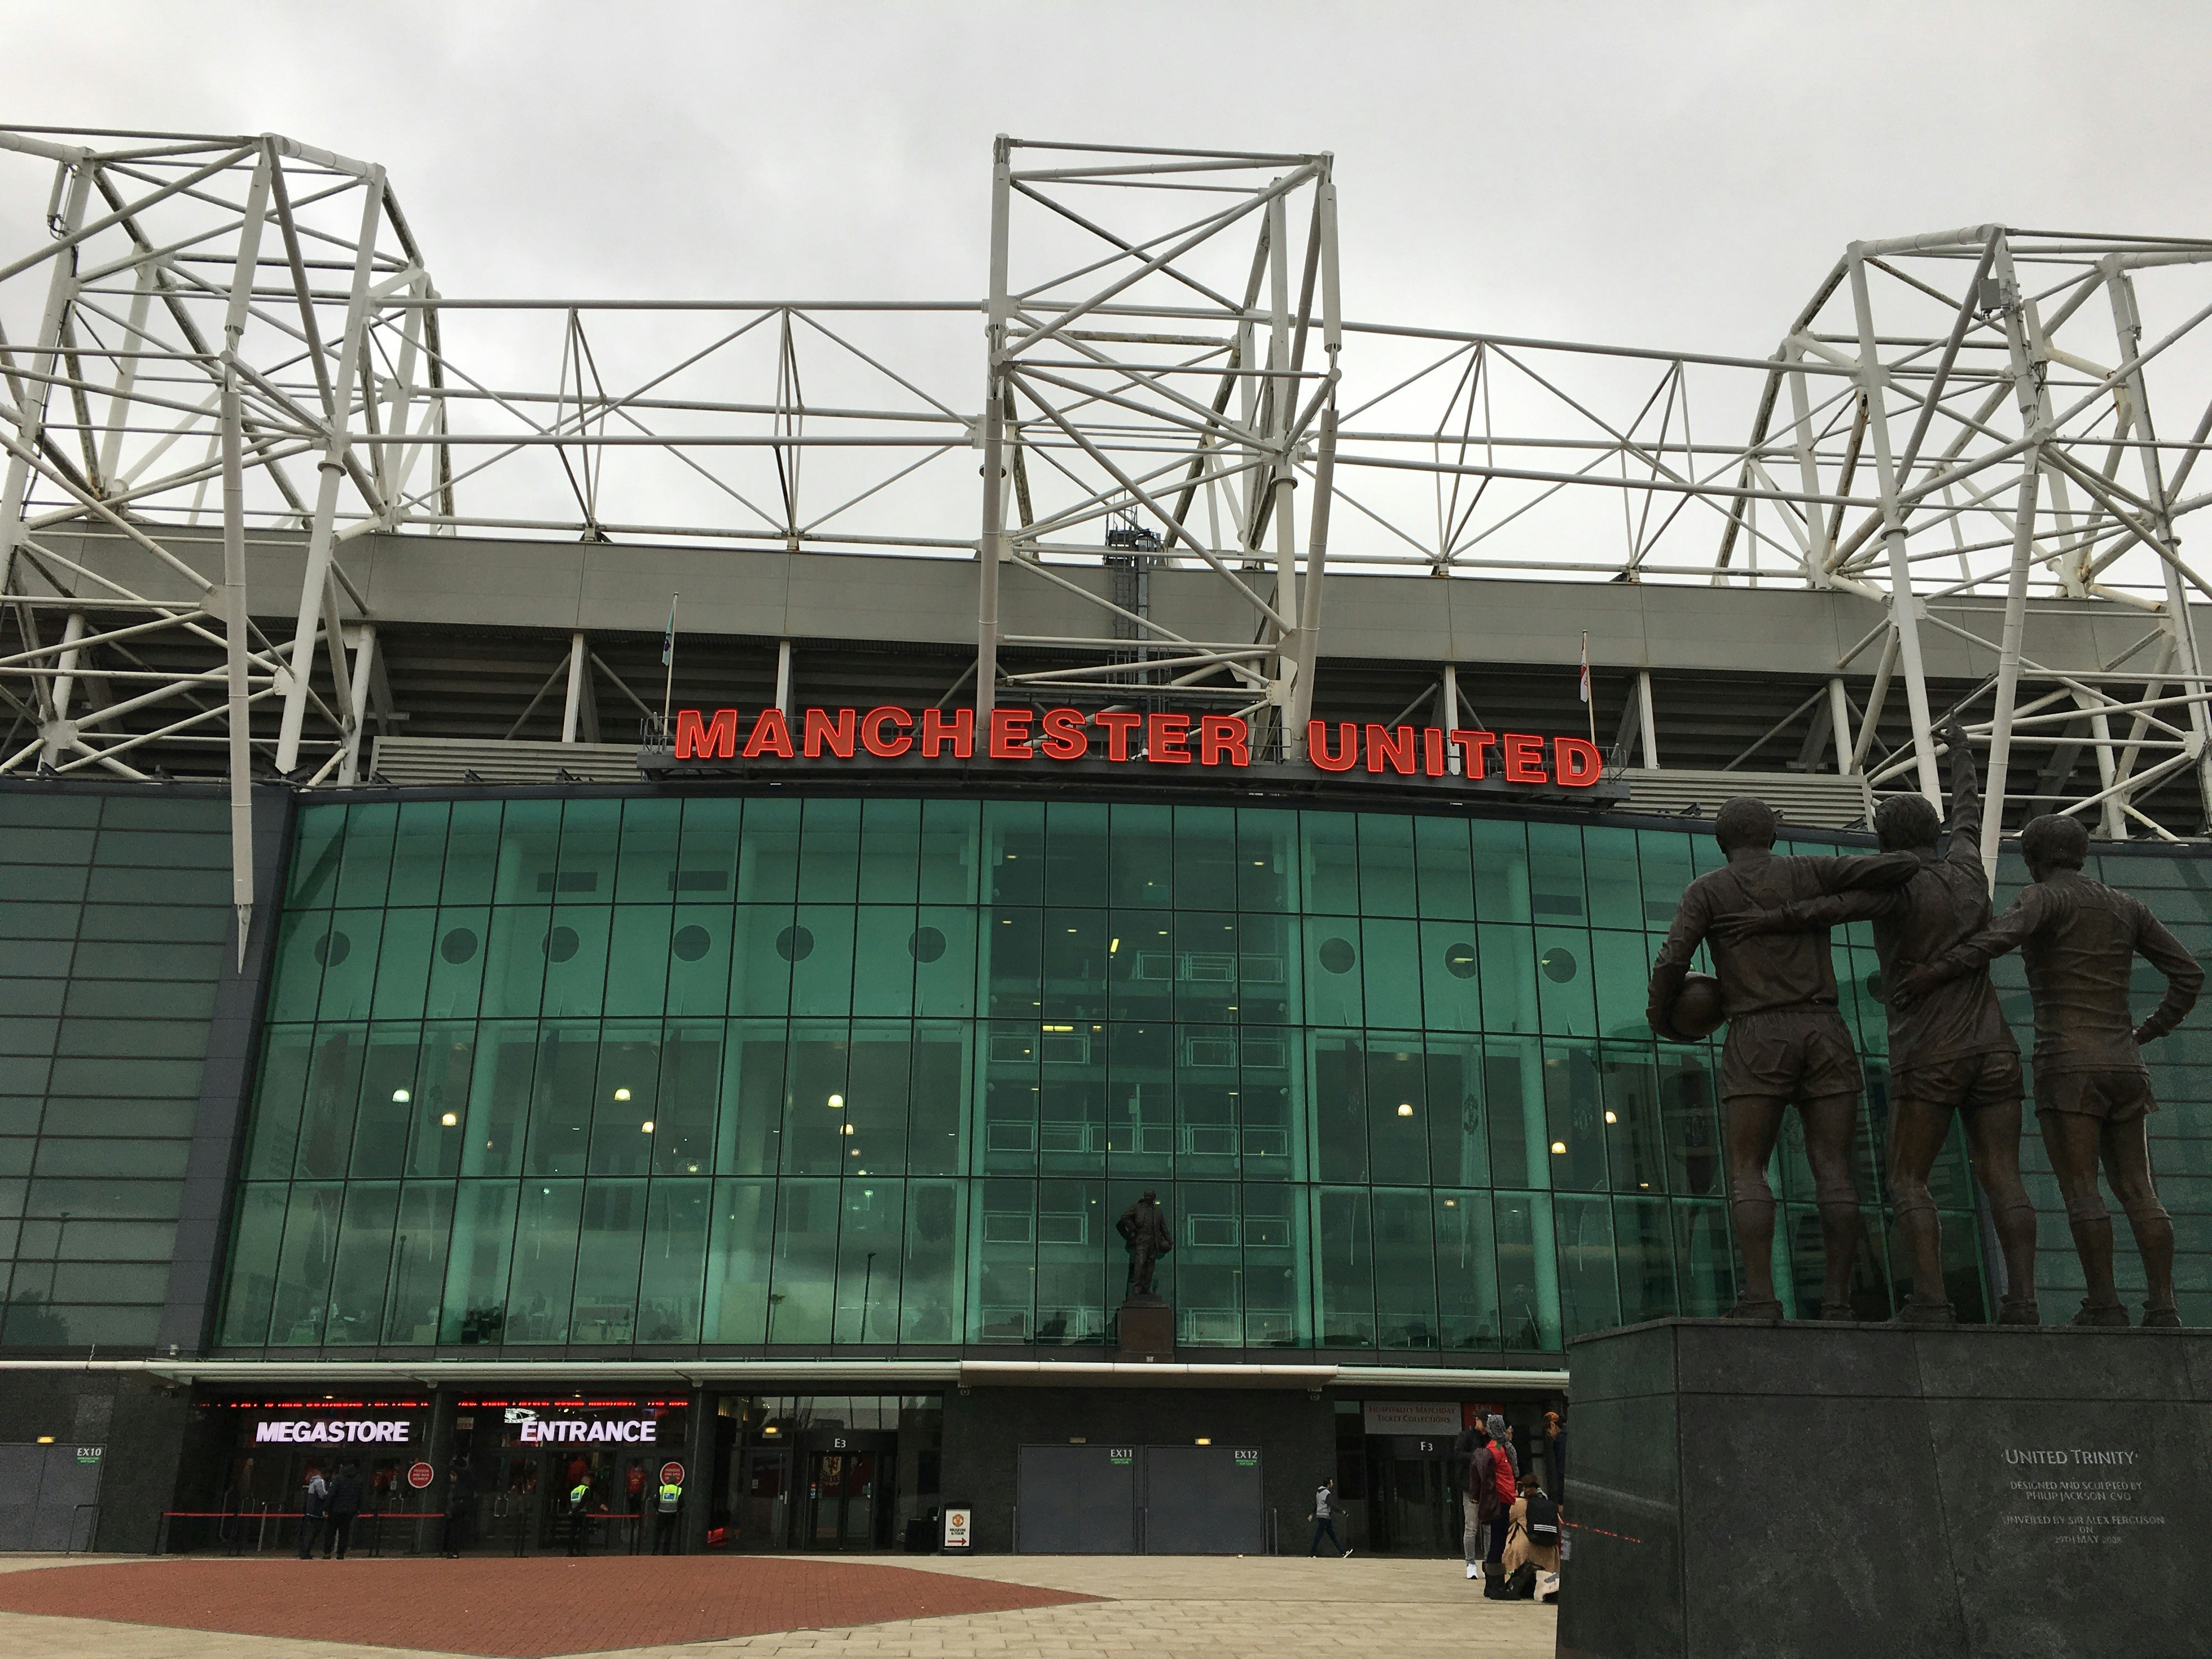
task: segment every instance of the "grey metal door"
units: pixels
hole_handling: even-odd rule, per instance
[[[1260,1452],[1255,1448],[1185,1445],[1146,1447],[1143,1461],[1143,1549],[1148,1554],[1258,1554],[1265,1552],[1266,1540]]]
[[[1135,1448],[1081,1445],[1029,1445],[1019,1449],[1017,1489],[1016,1550],[1023,1553],[1129,1553],[1137,1551]]]
[[[103,1449],[94,1445],[0,1445],[0,1552],[64,1552],[89,1548],[95,1520]]]

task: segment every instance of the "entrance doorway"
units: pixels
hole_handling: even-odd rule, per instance
[[[889,1485],[884,1479],[885,1460],[872,1450],[810,1450],[807,1486],[807,1516],[801,1540],[803,1547],[821,1550],[859,1550],[876,1546]]]
[[[1459,1473],[1452,1455],[1452,1441],[1438,1437],[1400,1436],[1369,1437],[1368,1528],[1370,1549],[1418,1554],[1451,1555],[1462,1547],[1463,1525],[1459,1489]]]

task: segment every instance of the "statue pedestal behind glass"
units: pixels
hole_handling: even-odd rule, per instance
[[[1133,1295],[1122,1304],[1115,1316],[1116,1358],[1122,1361],[1169,1361],[1174,1355],[1174,1311],[1169,1303],[1154,1294]]]

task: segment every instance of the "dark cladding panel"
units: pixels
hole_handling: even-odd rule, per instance
[[[1134,1447],[1027,1445],[1020,1447],[1017,1489],[1016,1548],[1024,1553],[1132,1553],[1138,1548],[1136,1522],[1137,1450]]]

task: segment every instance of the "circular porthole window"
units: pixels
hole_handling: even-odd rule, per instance
[[[465,927],[457,927],[449,931],[441,941],[440,951],[444,959],[450,963],[459,964],[472,959],[477,950],[478,941],[475,932]]]
[[[933,963],[944,955],[946,941],[941,931],[933,927],[924,927],[916,931],[910,938],[908,946],[910,952],[919,963]]]
[[[1540,966],[1546,977],[1555,982],[1564,983],[1574,980],[1578,970],[1578,961],[1572,953],[1560,946],[1545,951],[1540,958]]]
[[[814,938],[810,930],[801,926],[794,926],[782,930],[777,937],[775,947],[779,955],[787,962],[796,963],[808,957],[814,947]]]
[[[707,953],[712,943],[710,935],[705,927],[696,925],[689,925],[678,930],[673,936],[672,945],[673,954],[679,959],[689,962],[698,961]]]
[[[565,962],[574,957],[580,946],[580,937],[574,929],[564,927],[556,927],[550,931],[544,941],[543,948],[549,958],[555,962]]]
[[[343,962],[349,953],[350,945],[348,936],[333,930],[317,941],[313,948],[313,954],[318,963],[326,966],[335,966]]]
[[[1331,938],[1323,941],[1319,948],[1318,957],[1322,966],[1328,972],[1340,975],[1350,971],[1357,962],[1356,953],[1350,942],[1341,938]]]
[[[1449,945],[1444,951],[1443,961],[1448,972],[1453,976],[1462,979],[1473,978],[1476,972],[1476,955],[1474,948],[1471,944],[1462,942]]]

